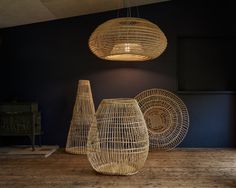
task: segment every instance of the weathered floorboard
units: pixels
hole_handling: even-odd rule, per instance
[[[88,161],[86,155],[73,155],[65,153],[61,150],[60,150],[48,158],[3,158],[5,159],[0,158],[0,188],[77,188],[86,187],[97,188],[108,187],[135,188],[143,187],[147,188],[166,187],[176,188],[205,187],[236,188],[236,149],[177,149],[169,152],[159,151],[151,151],[143,169],[138,174],[131,176],[107,176],[98,174],[93,170]]]

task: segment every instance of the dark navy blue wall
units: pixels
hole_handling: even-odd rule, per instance
[[[103,98],[132,97],[145,89],[154,88],[163,88],[177,92],[177,36],[199,36],[236,35],[234,13],[229,1],[222,4],[212,3],[208,1],[183,1],[179,0],[139,7],[140,17],[146,18],[160,26],[168,38],[168,47],[161,57],[149,62],[134,63],[108,62],[98,59],[88,49],[87,41],[92,31],[100,24],[109,19],[116,17],[117,12],[113,11],[91,15],[71,18],[55,21],[10,28],[0,30],[0,35],[2,42],[0,53],[1,57],[0,70],[0,100],[4,101],[16,97],[20,100],[37,101],[42,113],[42,121],[44,132],[43,140],[44,144],[58,144],[64,147],[71,118],[78,79],[90,79],[96,107]],[[189,131],[187,136],[180,146],[185,147],[236,147],[236,98],[234,94],[179,94],[186,104],[189,110],[191,123]]]

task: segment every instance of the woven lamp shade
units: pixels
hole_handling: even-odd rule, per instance
[[[89,47],[94,54],[101,59],[117,61],[143,61],[150,60],[156,58],[161,55],[167,46],[167,40],[164,34],[158,26],[151,22],[145,19],[132,17],[126,17],[122,18],[118,18],[109,20],[98,26],[95,30],[91,35],[89,39]]]
[[[76,99],[73,111],[73,114],[67,139],[66,149],[65,147],[66,152],[73,154],[86,154],[87,152],[87,143],[88,133],[91,125],[94,121],[95,117],[95,110],[92,95],[90,84],[89,80],[80,80],[79,79]]]
[[[110,175],[131,175],[137,173],[144,164],[148,155],[149,147],[149,142],[148,133],[145,121],[142,113],[140,109],[136,100],[132,99],[104,99],[100,104],[96,113],[97,123],[94,123],[91,127],[88,138],[88,152],[87,156],[92,166],[97,172]]]

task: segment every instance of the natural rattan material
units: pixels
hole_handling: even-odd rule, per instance
[[[167,46],[167,40],[164,34],[158,26],[151,22],[145,19],[138,18],[132,17],[126,17],[122,18],[118,18],[109,20],[97,27],[90,37],[89,40],[89,47],[94,54],[101,59],[119,61],[141,61],[150,60],[156,58],[161,55]]]
[[[77,154],[86,154],[87,152],[87,143],[88,133],[92,122],[94,122],[95,114],[95,110],[91,91],[90,82],[87,80],[79,80],[77,94],[75,103],[73,111],[73,116],[71,122],[67,140],[66,149],[65,149],[68,153]]]
[[[171,92],[161,89],[152,89],[141,92],[135,98],[138,102],[141,109],[144,115],[148,129],[150,142],[150,148],[156,148],[169,150],[175,148],[183,140],[187,133],[189,125],[189,118],[188,111],[185,105],[181,99]]]
[[[148,154],[149,148],[149,142],[148,133],[145,121],[142,113],[140,109],[136,100],[132,99],[104,99],[99,106],[97,112],[96,111],[97,123],[93,124],[90,130],[88,140],[88,158],[92,166],[97,172],[110,175],[131,175],[137,173],[139,169],[143,166],[146,160]]]

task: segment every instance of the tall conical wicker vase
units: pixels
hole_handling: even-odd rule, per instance
[[[87,152],[87,143],[88,133],[91,125],[95,118],[95,110],[91,91],[90,82],[87,80],[79,80],[77,94],[75,103],[73,111],[73,114],[67,139],[66,149],[66,152],[74,154],[86,154]]]
[[[104,99],[99,106],[96,115],[97,122],[92,125],[89,133],[88,140],[88,152],[87,156],[92,166],[97,172],[110,175],[131,175],[137,173],[144,164],[148,155],[149,147],[149,140],[148,133],[145,121],[141,111],[136,100],[134,99]]]

